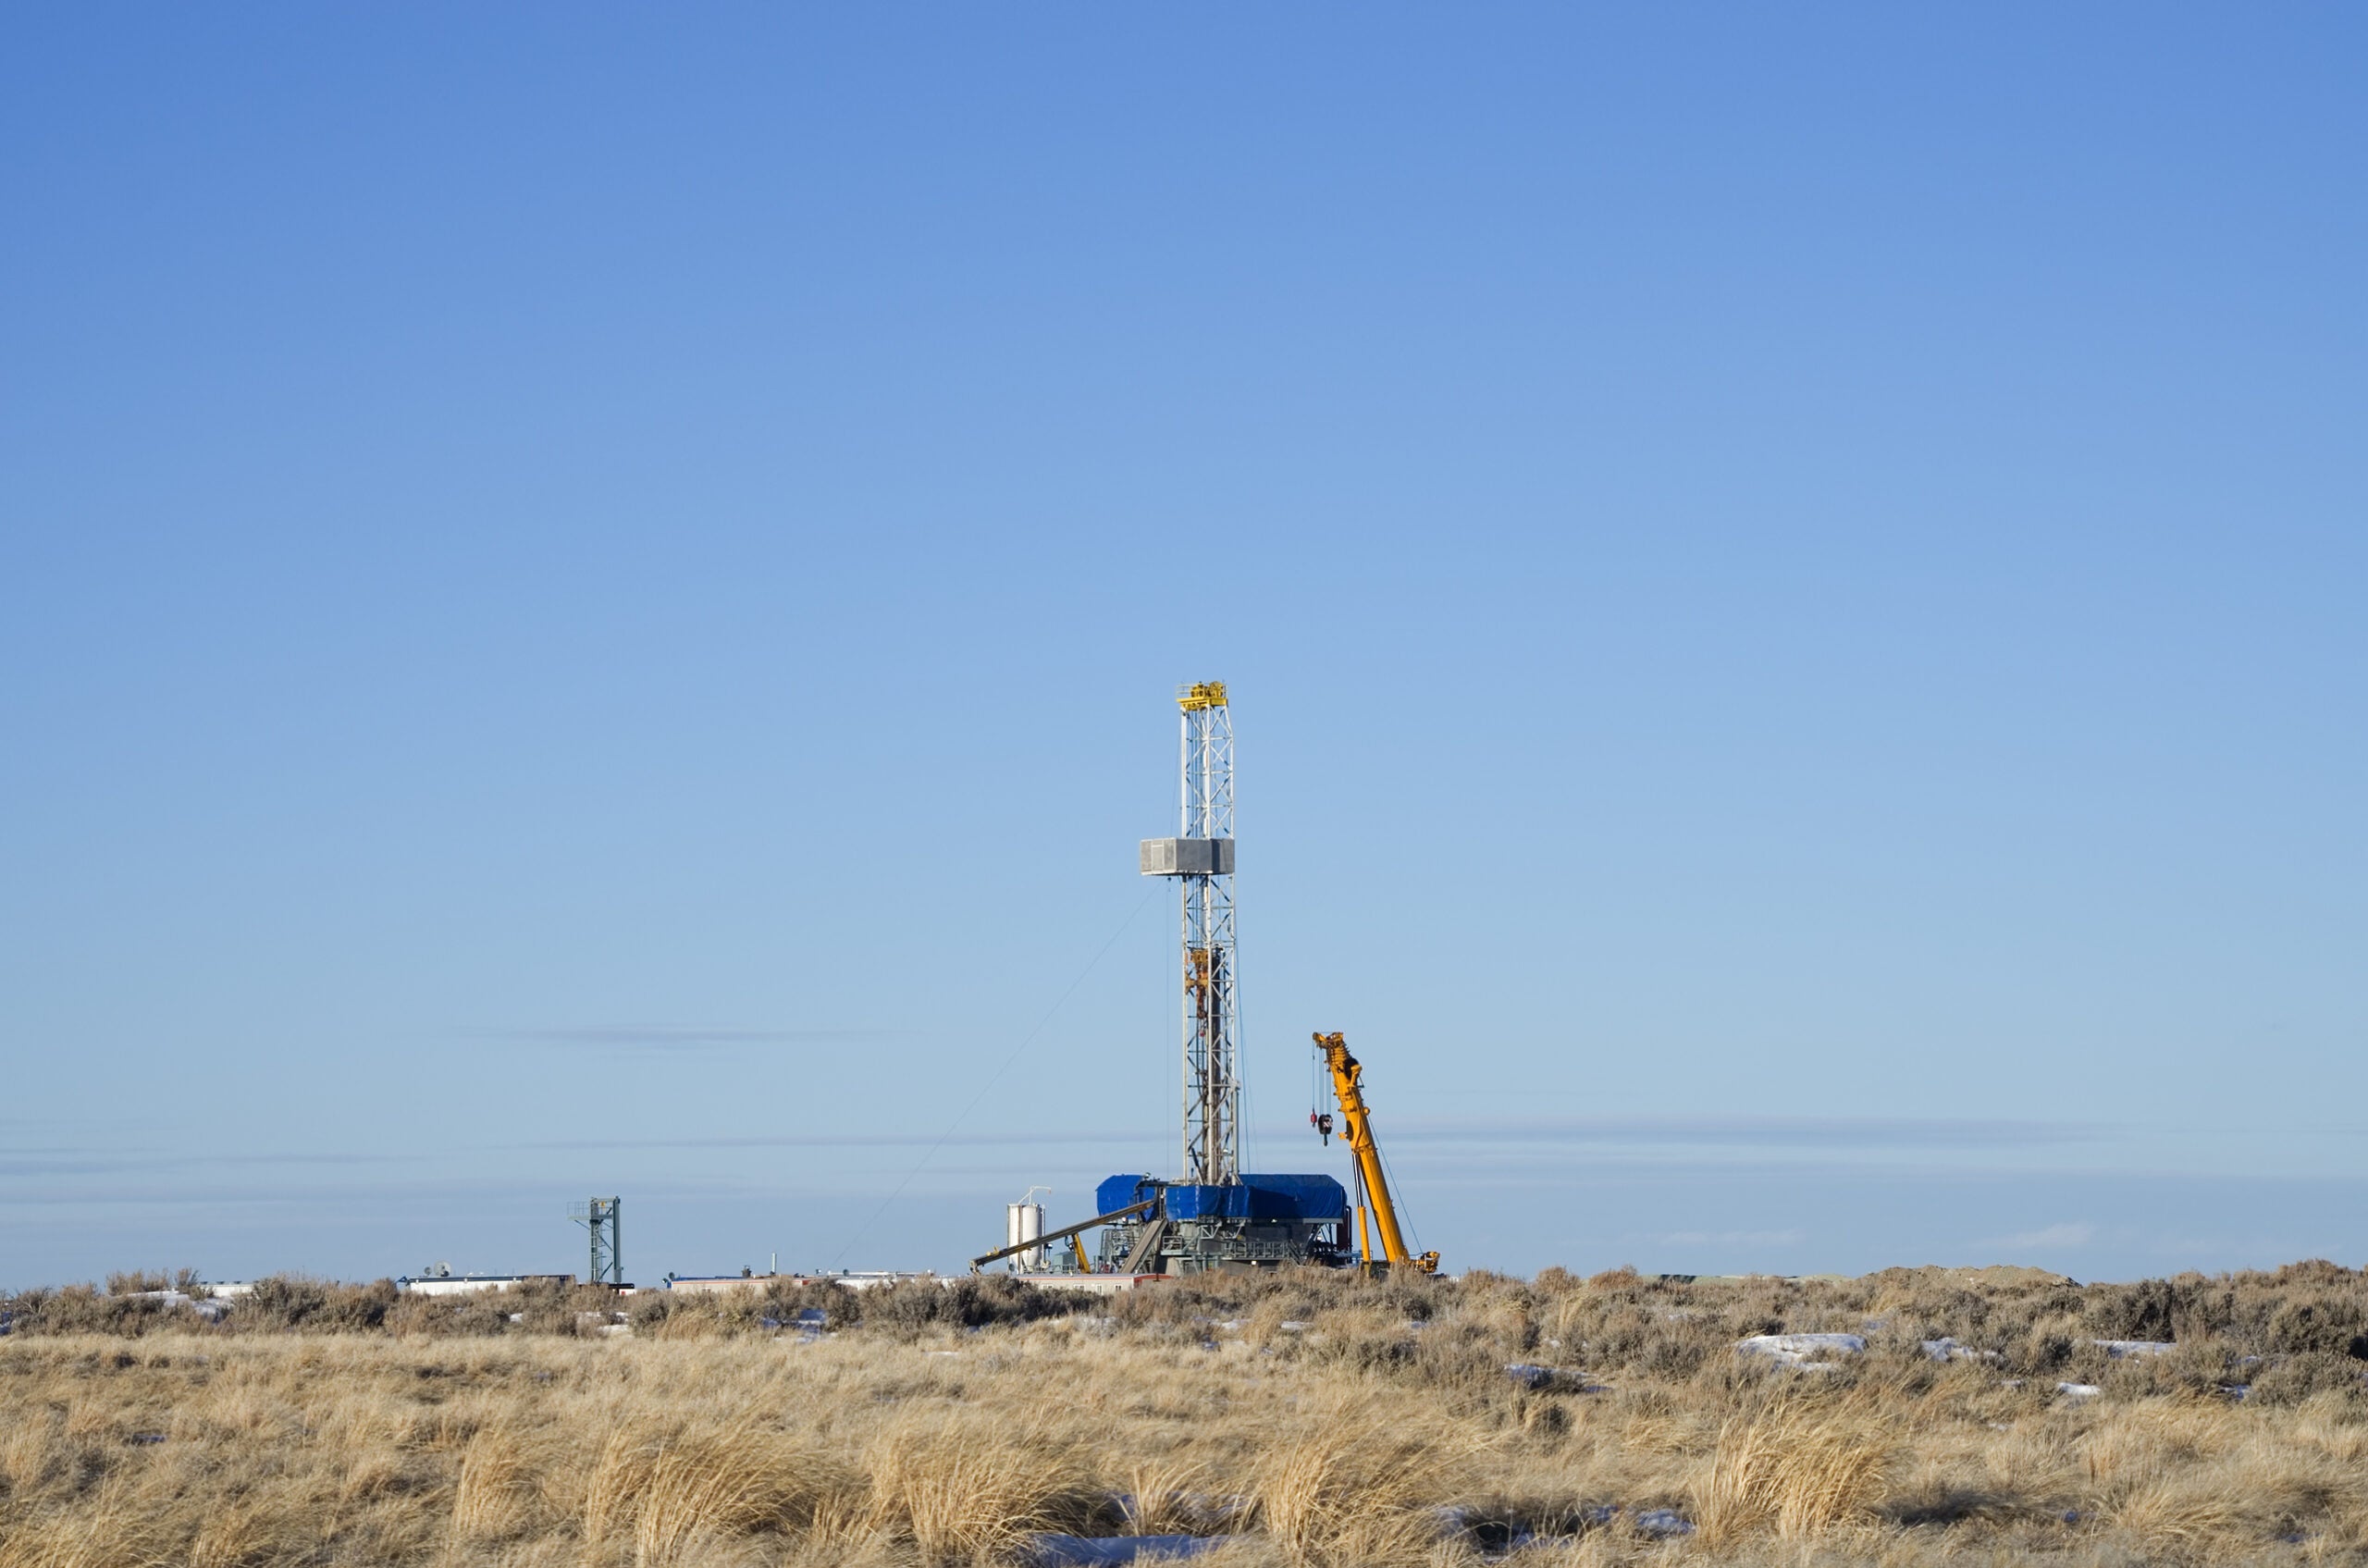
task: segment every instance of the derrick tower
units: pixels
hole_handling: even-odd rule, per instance
[[[1347,1194],[1336,1179],[1323,1174],[1245,1174],[1239,1167],[1240,1094],[1235,932],[1234,745],[1227,689],[1221,682],[1204,682],[1179,688],[1179,832],[1176,836],[1141,841],[1140,871],[1178,881],[1180,900],[1182,1093],[1180,1172],[1170,1180],[1142,1173],[1113,1175],[1096,1187],[1101,1272],[1131,1275],[1244,1271],[1350,1260]]]
[[[1225,685],[1206,681],[1179,688],[1179,833],[1176,838],[1147,840],[1141,845],[1142,873],[1174,877],[1180,892],[1182,1095],[1181,1181],[1198,1184],[1232,1184],[1239,1180],[1240,1094],[1235,957],[1233,736]]]

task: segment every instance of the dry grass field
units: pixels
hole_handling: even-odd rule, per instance
[[[298,1564],[934,1564],[1026,1561],[1039,1532],[1223,1535],[1202,1562],[1221,1567],[1479,1562],[1888,1564],[2368,1562],[2368,1280],[2328,1264],[2266,1273],[2084,1288],[2029,1272],[1896,1270],[1856,1280],[1660,1281],[1630,1275],[1382,1282],[1300,1277],[1162,1287],[1109,1302],[1036,1294],[1001,1282],[619,1302],[594,1290],[450,1302],[396,1299],[390,1288],[275,1281],[215,1323],[152,1301],[77,1290],[19,1296],[0,1348],[0,1568]],[[1821,1332],[1861,1336],[1865,1349],[1791,1369],[1735,1350],[1746,1335]],[[808,1307],[832,1314],[828,1334],[770,1327]],[[2173,1341],[2175,1349],[2113,1354],[2097,1340]]]

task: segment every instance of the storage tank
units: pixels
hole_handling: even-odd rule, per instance
[[[1044,1211],[1042,1204],[1033,1200],[1034,1189],[1030,1189],[1029,1195],[1019,1202],[1007,1205],[1007,1226],[1006,1245],[1013,1246],[1034,1241],[1042,1234]],[[1039,1246],[1015,1255],[1012,1261],[1016,1269],[1025,1272],[1042,1272],[1044,1266],[1043,1250]]]

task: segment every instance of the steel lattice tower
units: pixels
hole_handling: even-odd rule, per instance
[[[1178,835],[1141,842],[1141,873],[1178,879],[1180,902],[1182,1091],[1180,1176],[1166,1181],[1141,1172],[1113,1175],[1095,1189],[1103,1226],[1100,1271],[1116,1274],[1187,1275],[1349,1262],[1346,1194],[1336,1179],[1315,1174],[1243,1174],[1240,1167],[1241,1094],[1236,945],[1234,738],[1226,686],[1206,681],[1177,690],[1180,714]]]
[[[621,1248],[621,1199],[614,1196],[605,1199],[596,1197],[569,1206],[570,1218],[586,1227],[589,1235],[587,1284],[623,1285]]]
[[[1172,872],[1180,882],[1182,950],[1182,1176],[1199,1184],[1238,1181],[1240,1095],[1235,957],[1233,735],[1225,685],[1210,681],[1180,688],[1179,834]]]

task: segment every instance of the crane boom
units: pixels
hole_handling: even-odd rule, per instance
[[[1361,1090],[1362,1064],[1347,1050],[1343,1034],[1318,1032],[1313,1036],[1330,1071],[1343,1119],[1343,1136],[1353,1154],[1363,1186],[1370,1198],[1387,1261],[1391,1265],[1409,1266],[1424,1274],[1436,1273],[1440,1260],[1437,1252],[1412,1255],[1403,1239],[1392,1196],[1370,1126],[1369,1112]]]

